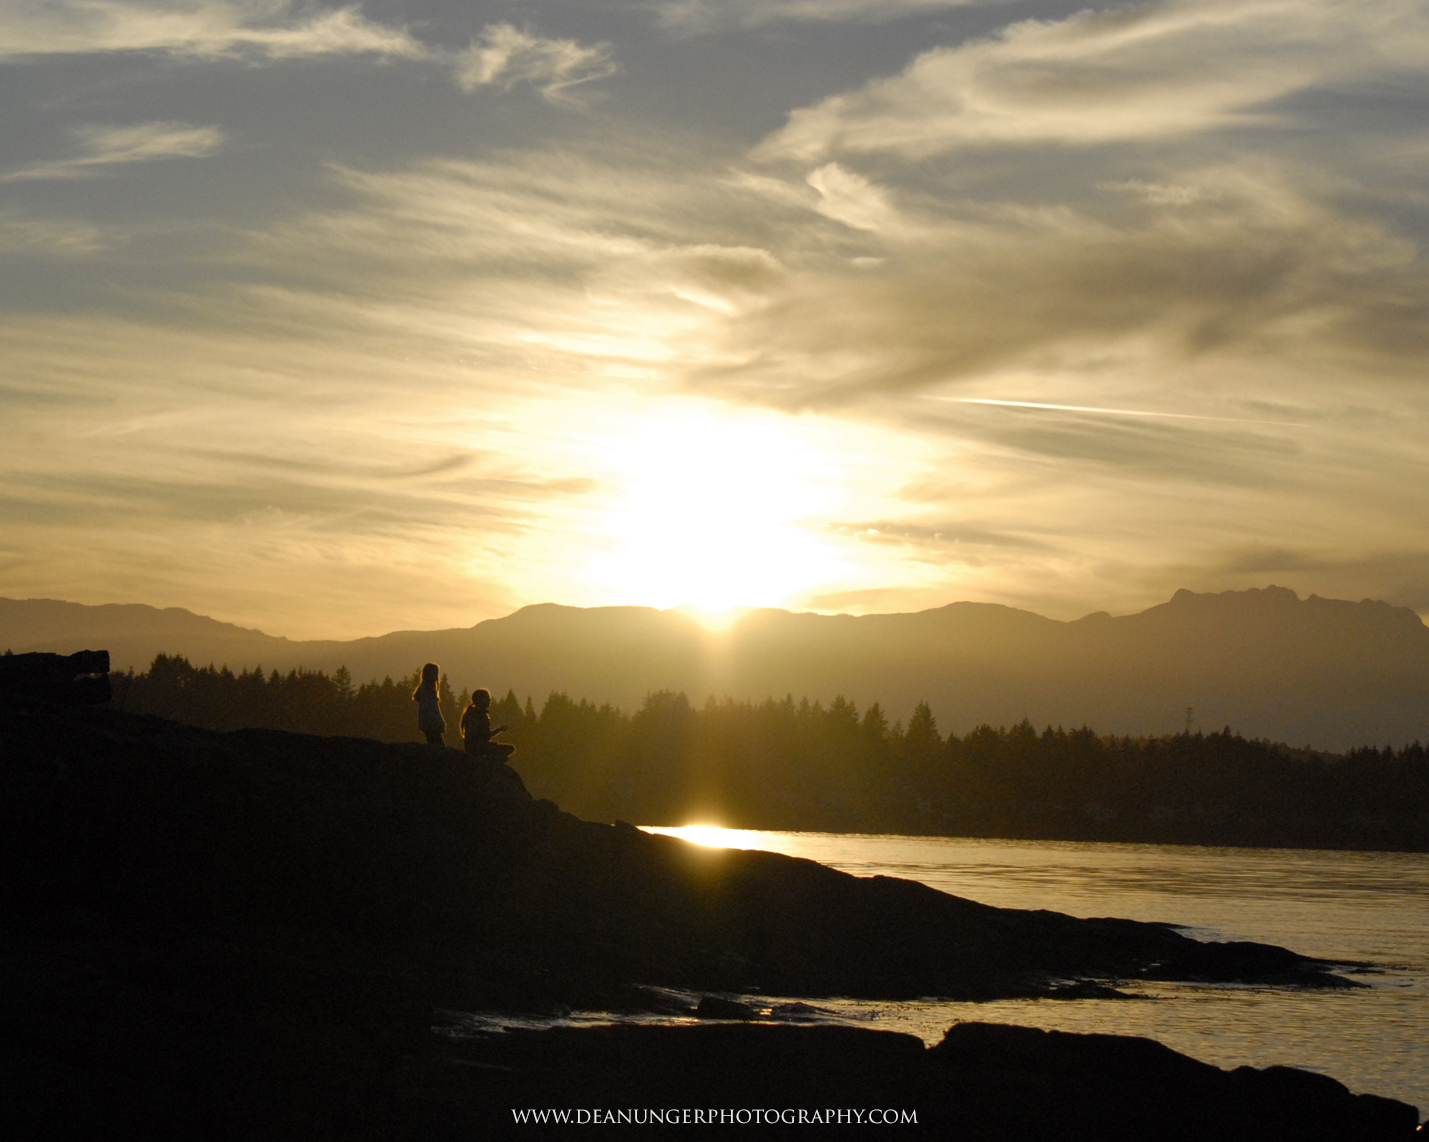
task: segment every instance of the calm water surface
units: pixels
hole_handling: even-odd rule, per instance
[[[1322,992],[1230,986],[1122,985],[1157,1002],[1016,1000],[980,1003],[817,1000],[828,1020],[909,1032],[936,1043],[950,1024],[971,1019],[1067,1030],[1147,1035],[1193,1057],[1221,1066],[1286,1064],[1331,1074],[1352,1089],[1398,1098],[1429,1110],[1429,855],[741,831],[692,827],[647,829],[704,843],[769,850],[815,860],[858,876],[886,875],[918,880],[940,890],[1001,907],[1055,910],[1082,917],[1109,916],[1182,924],[1194,938],[1253,940],[1284,945],[1306,955],[1338,961],[1369,961],[1374,967],[1343,969],[1369,989]],[[568,1021],[609,1021],[593,1012]]]

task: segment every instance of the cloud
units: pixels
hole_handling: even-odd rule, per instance
[[[970,146],[1052,143],[1077,146],[1134,141],[1165,141],[1171,137],[1267,122],[1273,102],[1327,81],[1346,83],[1393,75],[1409,78],[1429,65],[1429,15],[1418,5],[1379,0],[1351,4],[1336,0],[1166,0],[1160,3],[1080,13],[1060,21],[1024,21],[991,38],[923,52],[901,73],[793,112],[786,126],[768,138],[756,153],[760,158],[815,161],[832,155],[883,152],[919,158]]]
[[[15,447],[3,457],[7,494],[0,509],[0,594],[33,574],[88,598],[173,599],[236,614],[280,633],[378,633],[413,623],[430,628],[505,613],[524,602],[500,582],[514,562],[516,577],[537,578],[523,543],[566,525],[565,505],[582,502],[591,492],[590,474],[530,446],[552,417],[540,410],[514,420],[510,406],[492,408],[478,372],[449,364],[403,358],[413,346],[310,344],[234,330],[179,330],[163,324],[108,321],[88,314],[81,318],[22,315],[2,322],[8,362],[16,375],[0,394],[0,414],[14,426]],[[309,597],[302,614],[285,611],[292,592]],[[223,550],[222,561],[194,555]]]
[[[838,530],[871,542],[899,544],[904,543],[948,547],[961,544],[973,546],[1046,550],[1049,545],[1038,539],[1019,534],[1011,527],[970,526],[964,521],[913,523],[898,520],[880,519],[866,522],[843,522],[830,524]]]
[[[264,233],[245,260],[268,286],[249,290],[235,305],[281,327],[322,328],[338,321],[345,339],[394,336],[449,344],[460,356],[491,363],[490,384],[503,384],[510,364],[520,362],[520,384],[582,385],[621,371],[649,379],[698,361],[712,367],[736,363],[718,343],[724,325],[765,302],[787,271],[754,234],[739,242],[738,217],[757,201],[751,191],[715,178],[698,156],[630,153],[599,159],[570,146],[550,153],[503,154],[485,162],[431,162],[393,173],[333,168],[333,176],[355,201],[351,209],[313,212]],[[708,240],[723,229],[726,241]]]
[[[606,44],[583,44],[575,40],[544,38],[507,24],[489,25],[457,62],[457,81],[464,91],[472,91],[479,87],[494,86],[508,91],[520,83],[531,84],[550,102],[574,102],[568,91],[573,87],[609,77],[619,71]]]
[[[76,128],[72,133],[80,144],[81,153],[73,158],[38,163],[1,176],[0,182],[85,179],[98,176],[115,166],[179,157],[199,158],[215,153],[223,142],[222,131],[212,127],[197,127],[171,122],[151,122],[119,127],[88,126]]]
[[[0,210],[0,252],[13,255],[32,254],[70,258],[88,256],[110,245],[113,239],[101,229],[89,223],[71,220],[37,217],[18,210]]]
[[[491,384],[519,361],[526,383],[590,386],[620,375],[644,385],[787,409],[881,418],[924,433],[972,436],[1022,453],[1082,460],[1101,452],[1108,464],[1169,474],[1188,472],[1221,445],[1218,478],[1255,480],[1267,430],[1319,422],[1315,401],[1285,400],[1284,381],[1197,384],[1192,399],[1173,377],[1241,376],[1321,378],[1371,373],[1388,384],[1415,376],[1429,342],[1418,316],[1429,295],[1415,248],[1380,221],[1354,216],[1297,188],[1294,172],[1264,158],[1183,171],[1143,194],[1145,184],[1106,179],[1087,208],[937,201],[888,188],[840,164],[827,164],[800,182],[738,177],[683,154],[583,155],[510,153],[486,163],[429,163],[400,172],[333,171],[357,200],[350,210],[315,213],[268,232],[249,258],[266,287],[250,287],[235,307],[281,327],[340,328],[342,338],[392,336],[442,343],[492,365]],[[980,401],[1073,406],[1062,410],[934,406],[919,394]],[[1149,416],[1113,417],[1086,410],[1131,409]],[[303,269],[291,285],[276,284],[293,264]]]
[[[131,2],[124,0],[8,0],[0,5],[0,58],[39,55],[145,51],[204,57],[245,56],[274,59],[323,55],[370,54],[423,59],[429,52],[404,30],[370,21],[355,6],[333,9],[300,8],[288,0],[175,0],[171,3]]]
[[[303,267],[303,287],[250,292],[235,307],[259,307],[275,330],[335,329],[349,351],[397,338],[421,355],[432,345],[480,364],[483,391],[500,401],[519,391],[564,389],[576,403],[620,385],[881,423],[908,440],[941,441],[972,481],[906,495],[897,512],[837,517],[883,520],[878,531],[916,561],[972,566],[977,535],[1007,534],[971,504],[1004,520],[1028,514],[1023,560],[1057,566],[1102,509],[1145,523],[1167,508],[1156,496],[1173,487],[1209,497],[1196,514],[1230,510],[1214,497],[1289,496],[1310,455],[1323,455],[1328,425],[1346,423],[1337,387],[1350,377],[1373,408],[1397,381],[1416,376],[1429,341],[1415,316],[1429,299],[1412,247],[1380,224],[1348,215],[1297,188],[1285,170],[1263,159],[1186,171],[1151,194],[1107,179],[1099,211],[908,201],[841,165],[799,184],[715,174],[690,155],[507,154],[488,163],[430,163],[402,172],[335,171],[358,200],[350,210],[302,218],[265,239],[272,256]],[[1044,509],[1075,488],[1087,505]],[[994,402],[944,405],[920,394]],[[1364,462],[1346,455],[1325,468],[1343,471]],[[1154,415],[1107,415],[1107,408]]]
[[[1120,409],[976,397],[944,397],[940,399],[958,403],[1041,410],[1116,416],[1145,417],[1244,424],[1273,424],[1288,427],[1302,427],[1294,422],[1282,421],[1267,421],[1257,418],[1216,416],[1137,409]]]
[[[819,213],[857,230],[878,231],[896,223],[896,214],[888,202],[886,192],[855,172],[847,170],[836,163],[829,163],[811,172],[806,180],[821,196],[813,208]]]
[[[650,5],[660,26],[687,33],[702,33],[730,27],[756,27],[777,23],[817,22],[822,23],[841,22],[859,24],[882,23],[913,15],[950,9],[1006,3],[1012,0],[656,0]]]
[[[421,61],[450,68],[459,87],[468,92],[487,86],[506,92],[523,83],[534,87],[550,103],[577,103],[571,89],[611,76],[619,70],[608,44],[542,37],[505,23],[488,25],[466,51],[451,52],[422,43],[405,29],[369,20],[356,6],[316,10],[291,0],[174,0],[168,4],[125,0],[0,0],[0,60],[35,56],[124,52],[159,52],[177,56],[269,60],[338,55],[372,55]]]
[[[787,265],[806,264],[807,272],[790,275],[730,333],[758,349],[743,366],[693,382],[765,392],[792,405],[828,408],[872,396],[935,391],[952,396],[1270,419],[1246,408],[1190,406],[1158,399],[1120,403],[1091,383],[1084,400],[1065,388],[995,382],[1010,371],[1029,376],[1090,376],[1137,368],[1165,372],[1202,360],[1279,359],[1287,369],[1370,368],[1382,376],[1411,376],[1429,338],[1410,316],[1429,296],[1415,247],[1379,222],[1349,215],[1298,190],[1293,172],[1261,159],[1184,173],[1188,201],[1151,202],[1110,190],[1085,209],[920,201],[896,215],[896,225],[846,232],[844,256],[810,263],[808,252],[774,251]],[[810,221],[802,234],[811,245],[829,237]]]

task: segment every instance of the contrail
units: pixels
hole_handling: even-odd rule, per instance
[[[1307,427],[1301,423],[1177,413],[1082,406],[1073,406],[1060,404],[980,398],[934,397],[939,400],[962,403],[1090,413],[1127,416],[1184,419],[1233,423],[1271,425],[1294,427]]]

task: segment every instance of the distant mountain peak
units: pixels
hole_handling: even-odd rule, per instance
[[[1293,605],[1301,602],[1297,593],[1292,589],[1271,584],[1263,588],[1252,588],[1241,590],[1229,590],[1221,592],[1195,592],[1185,588],[1178,589],[1164,606],[1198,604],[1219,600],[1227,603],[1242,602],[1253,604],[1259,602],[1282,605]]]

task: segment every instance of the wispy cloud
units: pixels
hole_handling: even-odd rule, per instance
[[[876,231],[886,229],[897,222],[896,212],[889,203],[887,192],[857,173],[843,168],[837,163],[828,163],[810,173],[805,181],[818,192],[819,198],[813,207],[817,212],[857,230]]]
[[[0,210],[0,252],[11,254],[35,254],[65,258],[84,257],[105,248],[112,240],[102,229],[86,222],[35,216],[19,210]]]
[[[652,0],[649,4],[661,26],[688,33],[698,33],[733,27],[749,28],[778,23],[839,22],[858,24],[882,23],[911,15],[940,10],[1007,3],[1012,0]]]
[[[1410,319],[1405,297],[1425,297],[1414,247],[1381,224],[1344,213],[1297,190],[1289,173],[1271,162],[1249,161],[1187,173],[1186,183],[1200,188],[1193,201],[1140,202],[1128,210],[1111,198],[1102,206],[1037,208],[956,203],[936,207],[924,194],[881,229],[844,230],[841,258],[820,260],[814,273],[806,252],[776,251],[785,263],[809,265],[811,272],[788,276],[764,306],[748,311],[737,332],[743,343],[760,348],[743,367],[707,381],[716,387],[742,382],[774,399],[826,407],[876,394],[919,392],[1024,368],[1050,376],[1138,368],[1165,373],[1199,358],[1276,357],[1284,363],[1356,359],[1405,377],[1429,342]],[[828,240],[810,220],[802,233],[810,244]],[[1115,407],[1104,399],[1057,402]],[[955,395],[998,397],[984,390]],[[893,210],[891,195],[874,199]]]
[[[346,326],[452,338],[582,385],[613,369],[676,389],[789,408],[868,413],[867,401],[921,394],[1117,410],[1156,410],[1168,417],[1300,423],[1301,415],[1268,414],[1246,404],[1144,398],[1148,381],[1107,392],[1109,376],[1161,376],[1254,362],[1256,373],[1368,369],[1385,378],[1412,376],[1429,344],[1412,299],[1426,297],[1414,247],[1380,222],[1353,216],[1294,187],[1291,173],[1263,159],[1190,171],[1149,196],[1116,183],[1087,209],[933,203],[925,193],[901,196],[840,164],[827,164],[800,182],[730,176],[690,155],[627,156],[609,162],[566,152],[507,156],[490,163],[435,163],[394,173],[335,172],[359,201],[352,210],[312,215],[268,234],[253,256],[274,271],[297,260],[306,287],[273,292],[282,321],[348,312]],[[908,420],[937,431],[924,403]]]
[[[1352,4],[1337,0],[1168,0],[1158,3],[1080,13],[1061,21],[1025,21],[991,38],[923,52],[901,73],[793,112],[786,127],[769,138],[758,152],[762,157],[813,160],[840,154],[885,152],[919,158],[966,146],[1053,143],[1076,145],[1169,139],[1173,136],[1267,121],[1273,101],[1329,80],[1344,82],[1397,73],[1407,77],[1429,65],[1429,16],[1421,6],[1376,0]]]
[[[1061,411],[1102,415],[1158,418],[1246,424],[1268,424],[1289,427],[1304,427],[1294,422],[1261,420],[1253,418],[1212,416],[1208,415],[1147,410],[1087,406],[988,398],[962,397],[939,397],[938,399],[959,403],[1053,411]]]
[[[550,102],[574,102],[570,89],[614,75],[618,69],[607,44],[585,44],[569,39],[544,38],[507,24],[489,25],[457,62],[457,81],[465,91],[491,85],[507,91],[524,82],[535,88]]]
[[[419,626],[451,625],[453,608],[480,617],[514,608],[502,567],[534,562],[518,549],[566,505],[590,495],[588,474],[532,448],[530,428],[510,422],[510,408],[474,410],[484,392],[468,369],[395,359],[368,340],[356,348],[213,330],[186,333],[155,323],[34,318],[0,321],[14,382],[0,387],[4,418],[44,438],[19,437],[3,461],[8,492],[0,509],[0,594],[26,575],[43,574],[63,590],[93,595],[93,568],[108,567],[115,596],[245,615],[251,623],[286,633],[379,633],[421,617]],[[273,621],[293,585],[327,595],[319,583],[330,574],[346,580],[341,608],[318,604],[310,619]],[[400,394],[390,387],[398,372],[421,394]],[[195,550],[224,550],[224,560],[193,559]],[[87,534],[91,557],[78,558]],[[551,420],[533,411],[533,426]]]
[[[459,87],[468,92],[487,87],[506,92],[526,83],[552,103],[578,104],[572,89],[609,77],[619,71],[609,44],[541,36],[507,23],[490,24],[465,51],[451,51],[416,40],[406,28],[369,20],[356,6],[316,10],[293,0],[174,0],[170,4],[141,0],[0,0],[0,60],[33,56],[144,52],[213,59],[235,57],[266,61],[318,56],[362,55],[413,60],[449,69]],[[75,177],[46,174],[26,177]]]
[[[74,129],[71,133],[79,144],[79,154],[70,158],[36,163],[0,176],[0,182],[85,179],[100,176],[116,166],[180,157],[199,158],[214,154],[223,143],[223,133],[215,127],[195,127],[180,123],[152,122],[122,126],[87,126]]]
[[[246,55],[276,59],[302,56],[358,54],[422,58],[428,51],[405,30],[368,20],[356,6],[316,10],[285,0],[173,0],[169,3],[119,0],[10,0],[0,7],[0,58],[14,56],[145,51],[208,57]]]
[[[305,267],[301,295],[288,294],[279,312],[293,318],[307,307],[361,312],[360,323],[409,335],[418,330],[528,362],[555,381],[577,369],[578,385],[608,367],[662,372],[671,361],[728,362],[717,342],[722,325],[764,303],[785,272],[777,257],[757,242],[708,241],[715,218],[737,233],[739,214],[756,202],[751,192],[710,176],[697,157],[628,154],[607,162],[570,147],[559,152],[507,154],[488,162],[435,162],[392,173],[334,169],[334,176],[357,201],[350,210],[315,212],[265,234],[249,259],[269,274],[284,276],[296,257]]]

